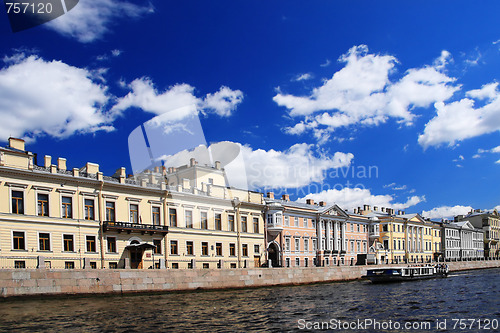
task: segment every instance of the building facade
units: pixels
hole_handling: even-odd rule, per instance
[[[315,204],[313,200],[307,198],[306,203],[290,202],[288,195],[283,195],[281,199],[274,199],[274,193],[270,192],[265,199],[266,204],[267,240],[269,262],[271,266],[285,267],[300,266],[304,267],[313,266],[355,265],[360,257],[364,263],[368,249],[368,220],[360,217],[351,217],[337,205],[327,206],[325,202]]]
[[[0,149],[0,267],[36,268],[42,266],[53,268],[193,268],[256,267],[263,261],[264,239],[264,224],[262,218],[263,201],[260,193],[225,187],[223,171],[218,163],[214,166],[199,166],[194,162],[169,172],[156,168],[134,177],[126,177],[125,168],[121,168],[112,176],[104,176],[97,164],[88,163],[82,168],[67,169],[65,159],[59,158],[54,165],[50,156],[45,156],[42,163],[38,165],[35,154],[26,151],[23,140],[11,138],[7,147]]]
[[[484,237],[482,229],[475,228],[469,221],[458,221],[460,222],[443,223],[442,241],[444,257],[447,260],[467,260],[484,258],[484,250],[483,241]]]
[[[464,216],[460,215],[455,218],[456,221],[468,220],[475,228],[482,229],[484,232],[484,256],[490,258],[496,258],[500,256],[500,215],[496,209],[492,211],[484,211],[477,209],[472,211],[467,215]]]

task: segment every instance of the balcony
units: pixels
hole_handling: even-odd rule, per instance
[[[105,232],[111,230],[120,232],[125,231],[128,233],[135,232],[141,232],[141,234],[149,233],[150,234],[158,233],[167,234],[168,232],[168,226],[157,225],[143,224],[127,222],[104,221],[103,226],[103,231]]]
[[[378,230],[371,230],[369,233],[369,237],[372,238],[377,238],[381,235],[380,234]]]

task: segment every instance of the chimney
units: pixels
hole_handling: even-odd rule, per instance
[[[285,201],[289,201],[289,195],[287,194],[283,194],[282,196],[282,200]]]
[[[401,212],[402,215],[405,215],[405,211],[403,209]]]
[[[362,212],[362,211],[361,207],[356,208],[358,209],[358,214],[361,214]]]
[[[376,206],[374,206],[373,209],[374,211],[378,211],[378,207]]]
[[[175,172],[173,170],[175,169],[173,167],[169,167],[168,170],[168,172],[169,174]]]
[[[221,162],[220,161],[216,161],[215,164],[215,169],[220,170],[221,168]]]
[[[306,199],[306,203],[310,205],[314,205],[314,200],[312,199]]]
[[[381,207],[381,212],[385,212],[385,207]]]
[[[326,202],[324,201],[320,201],[319,204],[319,206],[324,207],[326,206]]]
[[[25,141],[21,139],[11,137],[8,139],[9,147],[12,148],[19,150],[24,151],[25,151]]]
[[[268,192],[267,195],[268,198],[273,199],[274,199],[274,192]]]
[[[51,156],[47,155],[45,155],[44,160],[44,165],[46,168],[50,168],[51,164]]]
[[[195,165],[196,165],[196,161],[195,158],[191,158],[190,161],[190,165],[191,167]]]
[[[155,173],[159,173],[160,171],[160,167],[159,166],[155,166],[154,171]]]
[[[368,205],[364,205],[363,208],[364,211],[369,211],[370,210],[370,206]]]
[[[66,159],[64,158],[58,158],[58,169],[61,170],[66,170],[67,168],[66,163]]]

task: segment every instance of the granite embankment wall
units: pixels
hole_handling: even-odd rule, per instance
[[[204,289],[246,288],[279,285],[290,285],[352,280],[358,279],[365,274],[367,268],[374,268],[375,266],[342,266],[338,267],[280,268],[229,269],[221,270],[212,269],[178,270],[84,270],[14,269],[0,270],[0,297],[47,295],[76,294],[93,294],[178,291]],[[500,267],[500,260],[489,261],[453,262],[448,264],[453,271]]]

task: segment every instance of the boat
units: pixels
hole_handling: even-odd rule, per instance
[[[362,276],[363,279],[369,280],[373,283],[381,283],[396,282],[426,279],[441,277],[445,277],[448,275],[449,271],[448,265],[442,264],[435,265],[425,265],[401,267],[385,267],[372,269],[368,269],[366,275]]]

